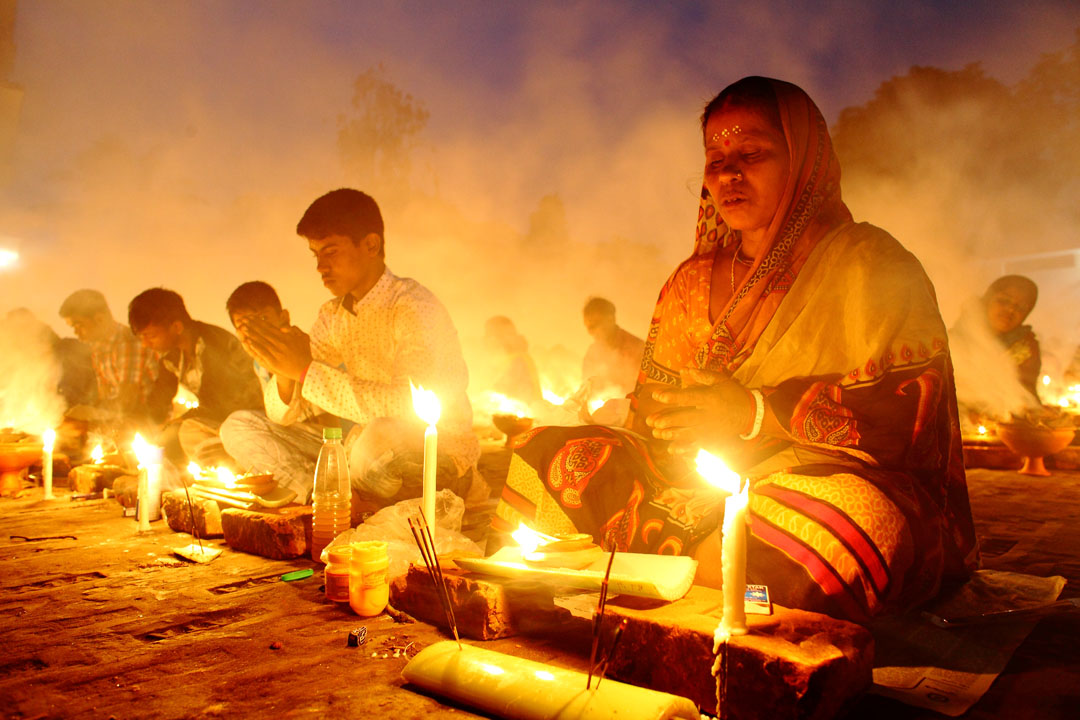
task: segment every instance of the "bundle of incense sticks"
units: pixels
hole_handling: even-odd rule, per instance
[[[598,604],[598,609],[594,616],[593,627],[593,635],[586,689],[591,689],[591,679],[596,669],[596,657],[603,617],[605,611],[610,574],[616,550],[613,545],[601,587]]]
[[[420,518],[409,518],[409,525],[423,560],[434,585],[436,594],[440,600],[447,622],[460,648],[461,645],[455,615],[448,594],[445,581],[426,519],[422,510],[420,510]]]

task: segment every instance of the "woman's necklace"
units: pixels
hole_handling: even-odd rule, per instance
[[[749,267],[753,264],[753,258],[741,258],[741,250],[742,240],[740,239],[732,256],[730,280],[731,280],[731,286],[732,296],[734,297],[736,288],[735,281],[735,266],[736,262]]]

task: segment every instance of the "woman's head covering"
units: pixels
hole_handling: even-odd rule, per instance
[[[739,81],[723,91],[709,107],[719,109],[731,101],[747,106],[746,100],[737,100],[739,86],[752,88],[760,98],[762,85],[769,87],[775,95],[777,112],[788,149],[790,170],[777,212],[769,226],[765,251],[759,255],[729,304],[719,313],[713,340],[698,353],[698,366],[732,370],[746,356],[774,313],[811,251],[826,233],[839,224],[852,219],[840,196],[840,169],[823,116],[809,96],[800,88],[790,83],[769,78],[749,77]],[[693,255],[708,254],[737,240],[737,232],[726,228],[707,189],[702,187]],[[762,108],[766,116],[774,115],[769,108]]]

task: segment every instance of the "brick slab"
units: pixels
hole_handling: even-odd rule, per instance
[[[627,627],[608,674],[617,679],[690,698],[702,709],[728,719],[817,720],[833,717],[872,683],[873,638],[862,626],[818,614],[774,606],[773,616],[748,615],[748,635],[732,638],[729,644],[726,707],[718,710],[716,696],[717,680],[711,676],[713,635],[722,613],[722,592],[695,585],[684,599],[669,604],[624,597],[609,600],[604,625],[607,638],[622,618],[627,618]]]
[[[192,507],[194,511],[194,525],[200,538],[221,537],[223,533],[220,509],[216,501],[202,498],[190,497],[190,506],[187,495],[182,489],[162,493],[162,511],[171,529],[177,532],[193,534]]]
[[[453,606],[460,636],[473,639],[488,640],[516,635],[523,630],[529,618],[554,608],[550,594],[538,590],[536,584],[464,573],[455,568],[451,560],[441,560],[449,597]],[[410,565],[406,574],[394,579],[391,585],[391,604],[396,608],[426,622],[449,630],[444,613],[428,571],[422,566]]]
[[[232,549],[274,559],[290,559],[303,556],[309,552],[312,522],[312,506],[284,508],[273,512],[260,512],[231,508],[221,511],[221,522],[225,541]]]

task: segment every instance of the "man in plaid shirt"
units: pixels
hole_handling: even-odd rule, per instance
[[[142,346],[128,327],[115,321],[103,295],[98,290],[82,289],[71,294],[62,303],[59,314],[71,326],[77,337],[91,347],[91,360],[96,377],[98,392],[97,406],[105,412],[105,421],[121,425],[157,425],[165,420],[170,410],[171,398],[165,389],[157,389],[158,363],[153,353]]]

